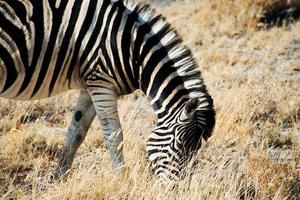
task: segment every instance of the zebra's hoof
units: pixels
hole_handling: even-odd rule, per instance
[[[62,171],[64,170],[59,169],[55,169],[54,171],[49,174],[49,179],[48,177],[49,182],[53,183],[54,181],[65,180],[67,177],[67,172]]]
[[[56,171],[54,171],[50,173],[49,173],[48,177],[48,181],[51,183],[55,182],[55,181],[59,180],[60,176],[61,178],[61,173],[59,173],[59,172],[55,170]]]

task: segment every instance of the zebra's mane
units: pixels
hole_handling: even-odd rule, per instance
[[[152,26],[152,32],[155,34],[164,29],[166,33],[161,40],[161,44],[165,47],[168,52],[169,59],[174,61],[174,65],[173,65],[176,69],[177,73],[184,81],[184,87],[191,92],[189,95],[191,97],[203,96],[203,92],[206,90],[201,77],[201,73],[199,67],[194,58],[191,51],[188,47],[184,45],[182,39],[173,27],[167,22],[166,18],[161,15],[156,13],[156,11],[147,4],[140,2],[136,2],[133,0],[124,0],[124,6],[128,9],[138,14],[139,18],[142,22],[149,23],[152,21],[155,21]]]

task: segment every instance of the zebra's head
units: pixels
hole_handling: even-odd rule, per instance
[[[212,98],[193,98],[188,101],[173,115],[173,119],[169,122],[159,124],[153,131],[149,138],[146,149],[154,172],[157,176],[167,180],[179,180],[181,175],[180,174],[181,169],[185,166],[192,156],[201,146],[202,137],[206,141],[211,135],[215,122],[215,113],[212,104]]]

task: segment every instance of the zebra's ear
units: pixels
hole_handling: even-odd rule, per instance
[[[185,106],[185,112],[186,116],[189,116],[195,112],[200,104],[200,102],[198,98],[193,98],[189,100]]]

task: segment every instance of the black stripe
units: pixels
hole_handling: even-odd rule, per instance
[[[155,97],[159,88],[163,82],[169,75],[175,71],[176,70],[172,67],[173,63],[174,65],[173,60],[170,60],[163,65],[162,66],[157,73],[155,77],[153,77],[153,81],[152,86],[149,93],[150,97],[153,98]],[[146,92],[149,86],[148,84],[146,89],[145,87],[145,90]]]
[[[68,69],[67,75],[67,79],[70,81],[75,65],[76,67],[76,63],[78,60],[78,56],[80,51],[80,47],[83,40],[93,22],[94,15],[99,13],[95,13],[97,5],[97,1],[93,0],[90,1],[89,7],[87,11],[88,13],[80,31],[78,39],[77,38],[75,49],[71,63]]]
[[[99,100],[94,100],[93,103],[97,103],[102,102],[102,103],[107,102],[114,102],[112,103],[116,102],[112,99],[101,99]],[[100,108],[102,105],[99,105]],[[93,94],[93,96],[94,96],[94,95]]]
[[[156,149],[152,149],[147,151],[148,155],[150,155],[156,153],[160,153],[165,154],[169,156],[170,156],[170,154],[169,150],[158,148]],[[160,159],[169,158],[166,156],[159,156]],[[148,144],[147,146],[151,146],[150,147],[153,145]],[[163,146],[167,146],[165,145],[160,145]]]
[[[109,73],[106,68],[105,68],[103,63],[101,59],[99,58],[98,57],[97,63],[101,68],[101,69],[104,73],[108,75]]]
[[[26,45],[26,41],[25,36],[23,30],[20,29],[15,26],[12,22],[5,18],[6,17],[2,14],[4,13],[0,13],[0,25],[2,29],[2,31],[6,32],[12,39],[15,43],[19,51],[21,59],[25,67],[29,66],[28,65],[28,53]],[[20,65],[19,67],[21,67]]]
[[[151,76],[148,74],[152,74],[155,67],[153,66],[157,66],[159,62],[165,58],[168,54],[168,49],[170,49],[177,45],[180,40],[178,40],[174,39],[174,40],[167,45],[167,46],[163,47],[155,52],[153,53],[145,67],[144,71],[142,75],[143,78],[142,89],[145,93],[148,89]],[[173,65],[177,62],[185,58],[181,55],[173,59],[171,59],[165,63],[163,65],[159,70],[156,75],[153,79],[154,79],[152,86],[150,90],[150,98],[154,98],[157,92],[157,91],[162,83],[167,77],[167,76],[176,71],[176,69]]]
[[[8,0],[10,1],[6,1],[14,11],[17,16],[21,21],[24,24],[28,23],[26,22],[27,14],[26,8],[20,1],[16,0]]]
[[[77,0],[79,1],[75,1],[74,5],[73,5],[71,14],[67,29],[66,30],[57,58],[57,60],[49,87],[49,96],[50,96],[52,92],[57,79],[58,79],[60,71],[63,70],[61,69],[68,66],[62,66],[64,61],[66,57],[67,51],[68,51],[70,42],[74,41],[70,41],[73,35],[75,26],[77,21],[80,16],[79,15],[80,9],[83,2],[83,0]],[[84,36],[91,22],[91,18],[93,17],[93,13],[90,13],[90,17],[89,19],[88,26],[82,26],[82,28],[80,31],[81,34],[79,40],[77,44],[80,43]],[[72,72],[75,66],[75,63],[70,63],[72,64],[69,66],[68,75],[70,70]],[[73,55],[73,59],[74,57],[76,55]],[[86,23],[86,19],[84,22]],[[81,32],[86,31],[83,33]]]
[[[146,34],[148,34],[151,30],[151,22],[155,23],[155,20],[153,20],[149,23],[146,23],[138,27],[138,28],[135,41],[134,42],[133,56],[134,72],[134,78],[137,80],[142,81],[138,79],[140,78],[139,76],[140,72],[139,70],[142,63],[142,60],[140,60],[140,50],[144,40]],[[155,18],[158,20],[159,20],[159,18]]]
[[[170,140],[172,141],[172,137],[171,136],[167,138],[165,136],[168,134],[174,135],[173,134],[170,130],[170,133],[165,133],[163,136],[165,137],[161,138],[156,139],[158,138],[152,138],[150,137],[147,142],[148,142],[149,146],[158,146],[162,147],[160,146],[165,146],[169,144]],[[162,144],[158,143],[161,142],[166,142],[168,143]],[[150,144],[149,142],[154,142]]]
[[[14,20],[15,21],[16,20],[16,16],[15,15],[11,9],[11,6],[8,6],[7,3],[8,2],[1,4],[1,9],[4,10],[0,12],[7,14],[5,15],[7,16],[8,15],[11,19],[9,20]]]
[[[176,127],[174,126],[159,126],[161,127],[156,126],[156,128],[160,128],[158,130],[154,130],[154,133],[158,135],[163,135],[166,133],[160,132],[158,131],[163,131],[170,130],[170,131],[174,129]]]
[[[175,115],[174,114],[182,109],[183,105],[188,99],[188,97],[181,98],[182,96],[180,95],[183,95],[187,92],[185,91],[180,90],[177,94],[176,92],[175,98],[171,100],[169,104],[166,106],[165,110],[157,115],[159,117],[157,118],[162,118],[166,116],[168,114],[173,117],[169,118],[171,117],[168,118],[168,122],[173,120],[175,117]],[[171,111],[170,108],[170,107],[174,105],[174,104],[178,102],[179,101],[178,105],[174,108],[173,107]],[[177,99],[177,101],[174,100]],[[166,120],[165,123],[167,122]],[[177,96],[179,97],[176,97]]]
[[[159,93],[159,98],[154,104],[160,107],[162,106],[162,104],[166,98],[168,98],[174,90],[176,90],[177,87],[184,84],[180,76],[175,76],[177,77],[174,77],[170,80],[162,91],[160,95]],[[186,94],[188,94],[188,92],[186,89]],[[163,79],[162,82],[166,80],[164,79]],[[168,78],[167,76],[166,78]]]
[[[89,40],[80,58],[80,65],[82,65],[85,61],[90,53],[95,44],[95,42],[99,36],[100,30],[103,24],[103,23],[105,12],[107,9],[110,3],[110,1],[104,1],[99,13],[98,16],[97,23],[96,21],[95,27]],[[84,70],[83,68],[81,75],[83,75],[87,70],[90,66],[88,64]]]
[[[149,59],[149,60],[144,68],[142,75],[142,80],[143,80],[141,89],[145,92],[146,92],[149,85],[151,79],[151,75],[159,63],[160,62],[166,57],[168,53],[164,47],[162,47],[162,48],[154,52]],[[153,98],[157,93],[157,89],[158,91],[159,87],[169,74],[173,73],[176,69],[172,67],[174,61],[170,60],[164,64],[158,72],[155,78],[156,81],[157,79],[159,83],[157,83],[157,81],[153,83],[150,94],[151,95],[149,96]]]
[[[139,86],[138,81],[139,80],[135,79],[134,80],[133,71],[131,71],[130,56],[130,50],[131,46],[130,46],[132,38],[132,31],[134,27],[134,25],[138,17],[138,15],[137,14],[133,12],[134,13],[129,14],[125,25],[122,37],[121,46],[121,48],[123,56],[124,66],[126,73],[127,76],[133,85],[134,88],[138,88]]]
[[[160,20],[161,20],[162,17],[161,16],[157,16],[150,20],[150,22],[144,24],[139,27],[137,33],[137,37],[134,43],[133,58],[135,66],[134,66],[136,70],[133,72],[135,72],[134,75],[135,79],[139,80],[139,69],[141,65],[144,60],[140,54],[140,50],[145,38],[145,35],[149,33],[150,33],[152,26]],[[153,67],[152,69],[149,68],[150,71],[147,72],[147,68],[146,71],[144,68],[143,73],[143,74],[147,75],[143,77],[147,77],[147,79],[145,82],[143,78],[142,77],[140,81],[144,81],[140,84],[144,87],[144,89],[140,88],[145,92],[145,87],[149,81],[151,73],[148,72],[153,71]],[[153,45],[152,43],[152,47],[159,42],[159,41],[156,36],[151,36],[152,40],[156,39],[157,40],[153,42],[156,43]],[[145,45],[144,48],[142,51],[145,54]],[[146,45],[148,43],[144,44]]]
[[[111,95],[111,93],[99,92],[93,92],[93,96],[102,95]]]
[[[16,67],[12,58],[9,52],[0,44],[0,56],[2,60],[3,61],[6,68],[7,73],[6,80],[4,87],[1,92],[1,93],[5,91],[14,83],[17,78],[18,74],[16,70]]]
[[[184,96],[188,95],[188,91],[184,88],[185,89],[181,89],[176,93],[165,107],[166,110],[168,110],[177,102]],[[181,101],[180,103],[184,103],[186,101],[186,98],[183,98],[185,101]]]
[[[118,11],[116,17],[115,17],[111,32],[111,47],[113,54],[114,64],[113,69],[110,70],[113,71],[117,70],[118,73],[122,82],[120,85],[124,85],[126,90],[126,92],[131,92],[131,89],[128,83],[127,82],[125,75],[123,71],[122,66],[120,59],[119,53],[118,53],[117,34],[119,30],[123,17],[123,13],[125,9],[125,8],[122,2],[120,1],[119,1],[115,3],[118,8]]]
[[[99,76],[93,75],[94,71],[91,70],[87,75],[86,77],[88,77],[88,80],[95,81],[102,81],[110,83],[110,80],[108,80],[104,77],[103,76]],[[97,61],[93,66],[90,67],[94,69],[99,65],[99,64]]]
[[[100,43],[99,47],[101,48],[103,56],[105,60],[106,66],[107,67],[111,69],[112,76],[116,81],[116,76],[114,72],[114,66],[112,66],[111,59],[108,54],[106,44],[107,36],[109,32],[109,26],[111,22],[113,14],[114,14],[117,8],[117,3],[113,4],[109,14],[107,18],[107,19]],[[116,82],[119,88],[122,88],[119,82]],[[97,53],[96,51],[95,53]]]
[[[29,84],[31,80],[37,64],[41,51],[43,43],[44,37],[44,26],[43,1],[36,0],[38,1],[32,1],[33,5],[33,14],[31,18],[31,20],[34,24],[35,30],[35,40],[35,44],[34,46],[32,62],[30,66],[25,68],[25,77],[20,89],[18,92],[18,96],[19,95],[26,89]]]
[[[146,59],[145,58],[154,46],[160,43],[161,39],[168,33],[172,30],[170,30],[170,26],[171,25],[167,24],[165,26],[161,28],[158,32],[149,38],[147,40],[145,44],[141,53],[140,58],[142,60]]]
[[[104,69],[106,70],[103,63],[100,59],[97,59],[98,58],[99,54],[98,56],[98,51],[96,50],[93,55],[92,55],[87,63],[86,68],[82,71],[81,75],[83,75],[89,68],[93,68],[91,66],[92,64],[95,60],[96,58],[97,60],[97,64],[102,68],[100,69]],[[87,76],[83,78],[86,79],[86,77],[88,77],[91,73],[92,75],[92,71],[90,71]],[[95,64],[94,66],[96,66]]]
[[[61,1],[60,7],[58,8],[55,7],[56,1],[49,1],[49,4],[51,8],[53,14],[52,25],[52,29],[49,38],[49,40],[47,48],[45,55],[38,78],[38,79],[35,85],[33,92],[30,97],[32,97],[38,92],[44,80],[48,70],[50,66],[51,58],[55,49],[55,44],[57,40],[59,31],[59,29],[62,23],[62,19],[67,5],[68,1]]]

